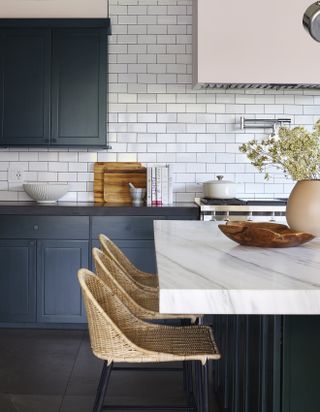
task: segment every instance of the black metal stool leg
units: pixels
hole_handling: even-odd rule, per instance
[[[208,360],[205,365],[202,365],[203,377],[202,393],[203,397],[203,412],[209,412],[209,402],[208,383]]]
[[[108,366],[107,362],[104,362],[96,394],[96,396],[92,412],[101,412],[103,407],[103,404],[107,389],[113,364],[111,362]]]

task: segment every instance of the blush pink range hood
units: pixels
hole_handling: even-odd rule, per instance
[[[193,83],[196,88],[265,88],[275,89],[280,88],[292,89],[301,88],[315,88],[320,89],[320,43],[315,40],[305,28],[303,22],[305,13],[312,4],[312,0],[228,0],[193,0]]]

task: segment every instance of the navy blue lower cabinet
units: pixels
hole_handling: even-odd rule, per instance
[[[152,273],[156,273],[156,260],[154,244],[154,240],[121,240],[113,239],[113,241],[123,252],[138,269],[148,272]],[[92,243],[92,247],[100,248],[99,241],[95,239]],[[94,266],[92,262],[92,270],[94,270]]]
[[[0,322],[34,322],[36,318],[36,241],[23,240],[1,239],[0,244]]]
[[[84,240],[43,240],[38,241],[37,256],[37,322],[70,323],[82,323],[86,321],[85,312],[80,289],[77,277],[77,271],[82,267],[88,267],[88,250],[89,242]]]

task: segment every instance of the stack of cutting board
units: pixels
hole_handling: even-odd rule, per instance
[[[94,201],[98,203],[109,203],[126,204],[131,203],[131,198],[129,188],[129,183],[131,183],[138,188],[146,188],[146,168],[141,165],[141,163],[135,162],[97,162],[94,166]]]

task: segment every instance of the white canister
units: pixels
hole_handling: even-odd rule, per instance
[[[223,176],[217,176],[217,180],[209,181],[203,183],[203,190],[205,198],[216,199],[231,199],[236,197],[236,183],[231,181],[223,180]]]

